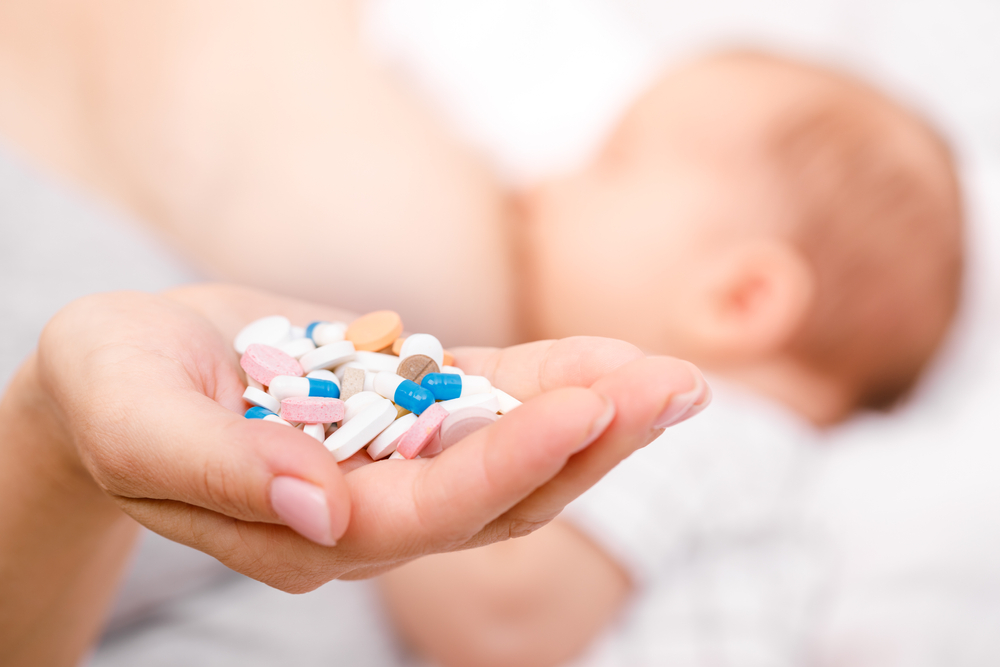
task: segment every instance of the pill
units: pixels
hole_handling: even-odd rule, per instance
[[[411,413],[399,418],[398,418],[375,438],[368,447],[367,451],[373,460],[377,460],[388,456],[394,452],[399,439],[417,422],[418,417]]]
[[[326,439],[324,443],[328,450],[333,454],[336,461],[342,461],[352,456],[373,440],[386,428],[395,421],[396,409],[390,400],[382,398],[378,401],[374,402],[354,418],[342,425],[339,429]]]
[[[453,365],[455,360],[453,354],[446,350],[443,350],[442,362],[438,364],[443,367]],[[392,353],[398,356],[401,356],[402,347],[407,338],[406,337],[402,337],[396,339],[392,346]]]
[[[398,353],[401,360],[414,355],[424,355],[433,359],[439,368],[444,364],[444,353],[443,346],[437,338],[429,334],[418,333],[407,337],[402,344]]]
[[[250,404],[267,410],[273,413],[277,413],[280,409],[280,400],[276,398],[268,393],[254,387],[248,387],[243,394],[243,399]]]
[[[342,422],[346,423],[362,412],[367,407],[373,403],[383,399],[383,397],[373,391],[367,392],[362,391],[345,400],[345,415]]]
[[[446,373],[461,375],[466,375],[462,369],[455,366],[451,366],[447,364],[441,367],[441,372]]]
[[[264,385],[268,385],[273,378],[280,375],[300,376],[304,375],[302,365],[297,361],[288,355],[274,347],[267,345],[254,343],[249,345],[241,357],[240,364],[248,376]]]
[[[310,424],[320,424],[337,422],[343,419],[345,412],[344,402],[336,398],[324,397],[310,397],[291,397],[282,400],[280,416],[287,421]]]
[[[354,359],[356,352],[353,344],[349,341],[341,341],[326,345],[306,354],[299,360],[306,373],[322,369],[330,369],[341,364]]]
[[[399,362],[398,366],[395,372],[400,376],[419,384],[426,375],[430,373],[439,373],[439,366],[433,359],[428,356],[420,354],[416,354],[407,357]]]
[[[292,425],[279,417],[274,413],[269,410],[262,408],[258,406],[254,406],[246,411],[243,415],[248,419],[256,419],[275,423],[279,423],[288,426]]]
[[[498,412],[502,415],[504,415],[522,404],[519,400],[514,398],[505,392],[494,387],[492,393],[498,400]]]
[[[403,330],[402,322],[400,316],[391,310],[373,312],[360,317],[355,320],[349,325],[345,334],[346,340],[351,341],[359,351],[377,351],[391,345],[395,339],[399,337]]]
[[[480,376],[460,375],[444,373],[433,373],[425,376],[420,385],[430,391],[436,400],[449,400],[477,394],[489,393],[492,389],[492,385],[486,377]]]
[[[413,382],[391,372],[380,372],[375,376],[374,385],[375,391],[386,398],[418,415],[434,403],[434,397],[428,390]]]
[[[276,346],[287,341],[290,337],[292,327],[290,321],[282,316],[268,316],[254,321],[244,327],[237,335],[234,341],[234,348],[238,354],[243,355],[249,346],[255,343]]]
[[[491,392],[490,393],[476,394],[454,399],[441,401],[439,404],[449,412],[454,412],[462,408],[477,406],[486,408],[493,412],[499,411],[499,401],[496,395]]]
[[[290,340],[277,346],[277,348],[294,358],[298,359],[310,352],[316,349],[315,344],[309,338],[301,338]]]
[[[305,336],[309,338],[318,346],[324,346],[336,342],[340,342],[345,340],[345,335],[348,324],[341,322],[329,322],[317,321],[309,324],[305,330]]]
[[[442,423],[439,435],[442,450],[446,450],[469,435],[491,424],[498,419],[498,415],[486,408],[474,406],[460,409],[450,414]]]
[[[394,452],[388,459],[393,460],[397,459],[401,460],[405,458],[400,454],[398,452]]]
[[[365,382],[366,370],[358,368],[350,368],[345,371],[341,379],[342,397],[345,401],[358,393],[365,391]]]
[[[333,382],[326,380],[306,377],[276,376],[268,387],[268,393],[279,402],[287,398],[296,397],[317,397],[340,398],[341,391],[339,386]]]
[[[400,439],[397,443],[396,450],[403,458],[411,459],[418,455],[434,437],[443,422],[449,414],[440,404],[434,404],[429,407]]]
[[[325,431],[326,427],[324,423],[319,423],[315,424],[305,424],[303,427],[303,432],[322,443],[326,440],[326,435]]]
[[[292,325],[290,330],[289,339],[298,339],[306,337],[305,328],[300,326]]]
[[[374,372],[388,371],[395,372],[401,359],[394,355],[372,352],[360,351],[356,354],[355,363],[359,364],[367,370]]]
[[[340,388],[340,380],[335,374],[335,373],[329,370],[315,370],[307,373],[306,377],[313,379],[326,380],[335,384]]]

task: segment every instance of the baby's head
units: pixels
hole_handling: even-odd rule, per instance
[[[824,69],[762,54],[732,53],[705,59],[660,80],[629,112],[600,156],[580,172],[541,185],[525,197],[523,226],[525,321],[531,337],[601,334],[631,341],[648,351],[686,357],[710,371],[739,380],[786,402],[817,423],[834,423],[858,407],[884,407],[902,395],[914,382],[945,333],[958,301],[962,260],[960,199],[949,151],[935,133],[916,116],[860,82]]]

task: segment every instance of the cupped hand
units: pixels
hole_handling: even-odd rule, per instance
[[[241,325],[263,315],[281,313],[299,322],[350,317],[331,309],[235,287],[199,286],[160,296],[124,292],[88,297],[67,308],[46,328],[38,351],[39,377],[57,410],[65,437],[65,459],[89,475],[126,513],[154,531],[215,556],[229,567],[283,590],[304,592],[332,579],[367,577],[421,555],[478,546],[525,534],[544,524],[629,454],[650,442],[664,427],[698,413],[711,397],[700,373],[688,363],[668,358],[646,358],[632,345],[607,339],[577,338],[528,344],[504,349],[456,349],[457,364],[526,402],[490,427],[477,432],[435,458],[372,463],[362,454],[339,466],[322,444],[294,428],[242,418],[244,382],[231,342]]]

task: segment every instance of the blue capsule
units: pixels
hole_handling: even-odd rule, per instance
[[[314,378],[307,378],[309,383],[309,397],[319,397],[340,398],[341,394],[340,387],[333,382]]]
[[[263,419],[269,416],[276,416],[274,412],[258,406],[255,406],[248,409],[244,414],[245,418],[250,419]]]
[[[434,404],[435,398],[431,392],[410,380],[404,379],[395,390],[394,395],[393,402],[415,414],[419,415],[430,406]]]
[[[430,392],[436,400],[450,400],[460,397],[462,390],[462,376],[457,374],[449,373],[428,373],[423,378],[421,382],[421,386]]]

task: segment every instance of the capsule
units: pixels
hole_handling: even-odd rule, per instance
[[[258,406],[255,406],[248,409],[244,414],[245,418],[250,419],[257,419],[292,426],[288,422],[282,419],[277,415],[271,411]]]
[[[376,392],[400,406],[418,415],[433,404],[435,399],[432,393],[414,382],[405,379],[394,373],[382,371],[375,376],[374,387]]]
[[[305,336],[311,339],[315,344],[318,347],[345,340],[345,333],[347,329],[347,324],[340,322],[333,322],[316,321],[309,324],[305,330]]]
[[[279,401],[294,397],[315,397],[340,398],[341,393],[340,388],[336,383],[328,380],[316,378],[285,376],[276,376],[268,387],[268,392]]]
[[[429,391],[436,400],[449,400],[477,394],[492,392],[492,385],[486,377],[480,376],[461,375],[449,373],[429,373],[422,379],[421,386]]]

